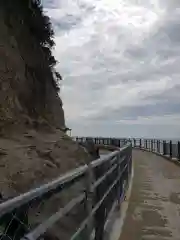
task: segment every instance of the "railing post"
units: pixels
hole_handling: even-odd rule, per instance
[[[115,142],[116,148],[118,145],[118,139],[116,137]]]
[[[151,151],[153,151],[153,140],[151,140]]]
[[[152,151],[152,149],[153,143],[151,138],[150,143],[150,151]]]
[[[94,240],[103,240],[104,234],[104,228],[106,216],[106,207],[107,201],[103,201],[103,202],[100,207],[96,211],[94,219],[95,223],[94,230],[95,228],[95,236]],[[98,186],[95,191],[95,204],[99,202],[101,199],[101,198],[105,192],[108,186],[106,185],[107,181],[106,181],[102,183]],[[104,171],[106,171],[106,167],[101,165],[95,169],[95,178],[96,180],[104,174]]]
[[[161,150],[159,150],[160,154],[163,154],[163,144],[162,140],[158,141],[161,143],[159,143],[160,145],[159,149]]]
[[[136,147],[136,139],[134,139],[134,147]]]
[[[157,140],[157,152],[159,153],[160,152],[159,148],[160,144],[159,145],[159,140]]]
[[[177,145],[178,151],[178,156],[177,157],[180,162],[180,144],[179,140]]]
[[[155,140],[155,152],[158,152],[158,140]]]
[[[120,178],[117,185],[117,198],[118,208],[120,208],[120,200],[122,189],[122,182]],[[118,177],[120,175],[121,169],[121,164],[120,163],[121,159],[120,152],[117,157],[118,164],[117,167],[117,171]]]
[[[155,152],[155,139],[153,139],[153,152]]]
[[[171,159],[172,157],[172,141],[170,141],[169,144],[169,153]]]
[[[140,141],[140,149],[141,147],[142,142],[141,144],[141,138]]]
[[[159,139],[159,145],[158,152],[161,153],[161,141]]]
[[[163,141],[163,155],[166,155],[166,141]]]
[[[85,209],[88,217],[89,216],[90,216],[92,211],[93,205],[94,195],[92,185],[94,181],[94,179],[92,167],[90,162],[88,165],[88,168],[85,180],[86,187],[85,192],[86,196],[85,203]],[[93,228],[93,219],[91,216],[88,222],[85,230],[86,232],[85,231],[86,238],[87,240],[91,240],[91,235]]]

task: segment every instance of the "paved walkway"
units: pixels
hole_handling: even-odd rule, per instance
[[[154,154],[137,150],[133,150],[134,172],[134,176],[131,195],[129,201],[129,205],[126,216],[121,235],[120,240],[180,240],[180,167]]]

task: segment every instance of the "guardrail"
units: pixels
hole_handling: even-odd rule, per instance
[[[121,147],[128,142],[130,142],[132,143],[132,147],[137,148],[145,149],[151,151],[151,152],[155,152],[167,157],[180,161],[180,141],[170,140],[151,139],[135,138],[106,138],[98,137],[100,138],[86,137],[73,137],[73,139],[79,142],[84,142],[89,139],[93,140],[94,143],[98,145],[100,144],[109,145],[120,147]]]
[[[148,150],[149,151],[154,152],[174,160],[180,161],[180,141],[165,140],[151,139],[131,139],[132,145],[134,147]]]
[[[125,190],[128,186],[129,178],[131,174],[132,158],[132,145],[125,140],[121,143],[120,139],[112,139],[108,141],[100,139],[105,143],[120,146],[125,143],[127,144],[115,151],[85,165],[79,167],[67,173],[55,180],[37,188],[1,203],[0,206],[0,239],[10,239],[17,240],[22,239],[26,240],[51,239],[51,230],[54,225],[59,224],[63,218],[78,208],[84,218],[76,222],[79,224],[73,232],[69,234],[68,239],[74,240],[77,239],[91,239],[94,232],[94,239],[99,240],[103,240],[104,227],[110,211],[116,201],[119,205],[123,199]],[[56,198],[56,204],[60,202],[61,198],[61,194],[65,191],[70,192],[72,187],[78,183],[81,183],[82,188],[77,195],[66,202],[64,206],[58,205],[56,211],[49,216],[45,218],[40,222],[36,223],[30,220],[37,214],[37,220],[48,206],[44,208],[44,206],[50,202],[52,206],[54,197]]]
[[[118,147],[122,147],[123,146],[132,140],[125,138],[110,138],[96,137],[98,138],[90,137],[73,137],[73,141],[74,140],[80,143],[83,143],[89,140],[93,141],[95,144],[99,145],[101,144],[106,145],[110,145]]]

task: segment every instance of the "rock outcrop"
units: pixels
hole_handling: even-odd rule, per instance
[[[33,11],[26,12],[21,5],[21,0],[15,1],[10,0],[0,2],[0,130],[2,133],[10,129],[14,130],[18,126],[27,128],[28,126],[33,127],[43,122],[45,124],[60,128],[65,126],[64,113],[62,106],[62,102],[58,94],[57,87],[55,84],[52,68],[49,62],[49,54],[47,58],[46,51],[50,52],[50,48],[43,46],[32,32],[32,26],[28,26],[28,21],[26,21],[27,14],[33,14]],[[55,64],[55,59],[51,56],[54,62]]]

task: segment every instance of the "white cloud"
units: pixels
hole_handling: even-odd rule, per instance
[[[161,121],[166,124],[176,126],[177,131],[174,130],[174,135],[178,132],[179,126],[179,114],[177,104],[173,106],[176,103],[180,103],[179,91],[180,87],[180,71],[179,67],[180,57],[180,26],[179,22],[180,12],[177,7],[180,7],[180,1],[170,0],[152,0],[148,1],[142,0],[137,1],[133,0],[126,0],[122,1],[116,0],[81,0],[77,1],[69,0],[51,0],[48,5],[46,0],[44,1],[45,10],[51,18],[55,28],[55,38],[56,46],[54,53],[59,62],[58,69],[64,77],[63,86],[61,90],[61,94],[64,104],[66,119],[76,133],[80,132],[85,125],[84,135],[88,134],[87,127],[87,122],[90,129],[96,129],[97,136],[103,129],[99,125],[99,119],[97,124],[96,119],[107,114],[107,109],[110,117],[114,110],[119,110],[119,121],[108,118],[110,128],[115,129],[120,127],[120,124],[124,125],[134,125],[134,129],[130,129],[135,135],[143,133],[143,130],[137,130],[137,124],[143,124],[149,129],[152,124],[157,133],[156,125],[157,127]],[[125,107],[131,108],[132,115],[132,119],[127,120],[123,119],[122,113]],[[146,111],[146,117],[140,110],[139,106],[147,106]],[[166,129],[161,127],[157,134],[162,135]],[[151,116],[153,104],[156,111],[156,116]],[[161,115],[159,116],[155,102],[160,108]],[[106,127],[104,127],[104,135],[109,134]]]
[[[129,120],[120,120],[116,122],[119,123],[127,124],[131,125],[133,124],[142,125],[147,125],[148,128],[148,125],[163,125],[168,126],[169,124],[171,128],[172,125],[175,125],[179,127],[180,129],[180,114],[176,114],[178,115],[172,115],[156,116],[139,117],[138,116],[137,121]]]

